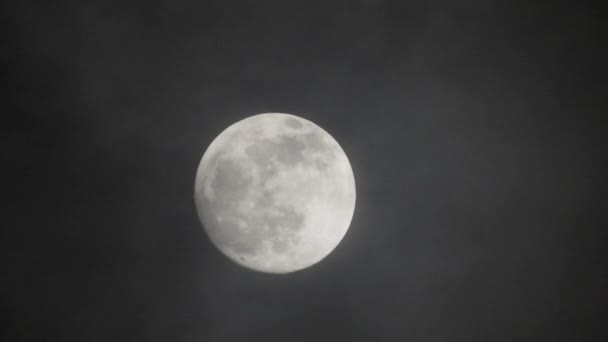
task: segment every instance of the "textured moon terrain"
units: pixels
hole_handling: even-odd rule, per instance
[[[210,145],[203,156],[196,174],[194,197],[198,215],[213,244],[230,259],[241,265],[254,270],[271,273],[288,273],[308,267],[322,260],[337,246],[347,232],[354,212],[356,195],[354,178],[351,166],[342,148],[326,131],[308,120],[289,114],[267,113],[252,116],[233,124],[221,133]]]

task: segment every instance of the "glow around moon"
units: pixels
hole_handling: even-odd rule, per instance
[[[214,140],[203,155],[196,175],[195,188],[195,201],[198,215],[213,244],[229,258],[239,264],[255,270],[272,273],[284,273],[296,271],[313,265],[328,255],[343,238],[350,224],[354,210],[356,198],[354,176],[349,162],[342,148],[328,133],[312,122],[293,115],[277,113],[267,113],[249,117],[230,126]]]

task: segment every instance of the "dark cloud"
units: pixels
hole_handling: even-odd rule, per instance
[[[141,341],[375,341],[603,341],[608,267],[605,258],[604,169],[605,57],[598,10],[593,5],[502,1],[327,1],[319,3],[282,1],[59,1],[42,3],[21,1],[3,7],[3,22],[9,26],[4,63],[6,72],[3,165],[8,168],[3,243],[2,309],[10,318],[4,325],[9,340]],[[353,165],[357,184],[357,207],[351,229],[335,252],[313,268],[283,276],[259,274],[240,268],[216,251],[200,227],[192,199],[195,170],[204,150],[217,134],[235,121],[260,112],[285,112],[303,116],[328,130],[339,141]]]

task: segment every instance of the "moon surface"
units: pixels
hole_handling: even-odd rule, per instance
[[[213,244],[231,260],[253,270],[271,273],[288,273],[306,268],[321,261],[337,246],[347,232],[354,212],[356,195],[353,172],[346,155],[338,143],[325,131],[314,123],[294,115],[278,113],[266,113],[252,116],[235,123],[223,131],[210,145],[204,154],[197,170],[194,195],[198,215]]]

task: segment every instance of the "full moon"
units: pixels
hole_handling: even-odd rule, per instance
[[[237,122],[225,129],[209,146],[203,156],[196,174],[194,194],[197,213],[212,243],[228,258],[241,265],[257,271],[272,273],[288,273],[309,267],[324,259],[339,243],[347,232],[354,212],[356,195],[354,177],[348,158],[340,146],[332,136],[314,123],[294,115],[278,113],[266,113],[252,116]]]

